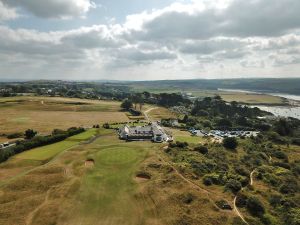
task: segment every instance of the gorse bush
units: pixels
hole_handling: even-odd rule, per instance
[[[202,154],[207,154],[208,152],[208,148],[204,146],[200,145],[202,146],[198,146],[194,148],[194,150]]]
[[[223,146],[228,149],[232,149],[233,150],[237,148],[238,144],[237,139],[234,137],[226,137],[228,138],[224,138],[223,141]]]

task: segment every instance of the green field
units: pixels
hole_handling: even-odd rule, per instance
[[[91,129],[89,130],[84,132],[80,134],[72,136],[63,141],[53,144],[33,149],[16,155],[16,158],[20,159],[33,160],[39,160],[43,161],[48,160],[52,158],[61,152],[62,152],[68,149],[77,145],[82,141],[88,140],[89,139],[97,133],[96,129]]]

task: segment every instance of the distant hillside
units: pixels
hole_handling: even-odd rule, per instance
[[[149,89],[153,88],[158,89],[180,89],[184,90],[195,89],[200,89],[217,90],[218,88],[229,89],[240,89],[256,91],[265,92],[273,92],[300,95],[300,78],[287,78],[285,79],[265,78],[263,79],[221,79],[207,80],[203,79],[187,80],[172,80],[152,81],[148,81],[128,82],[127,84],[141,88]]]

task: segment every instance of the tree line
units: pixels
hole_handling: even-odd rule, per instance
[[[36,132],[30,129],[25,132],[25,135],[27,139],[21,141],[17,141],[15,146],[10,147],[5,149],[0,150],[0,163],[5,161],[7,160],[14,155],[34,148],[43,146],[51,144],[62,141],[71,136],[84,132],[85,130],[84,128],[80,128],[72,127],[65,131],[57,129],[53,130],[52,134],[48,136],[35,136]]]

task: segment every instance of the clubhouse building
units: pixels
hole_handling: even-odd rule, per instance
[[[139,126],[131,127],[128,125],[123,126],[125,127],[120,128],[118,133],[120,139],[128,141],[141,141],[150,140],[157,143],[161,143],[166,141],[170,141],[172,139],[165,132],[162,127],[161,127],[156,123],[152,123],[151,125]]]

